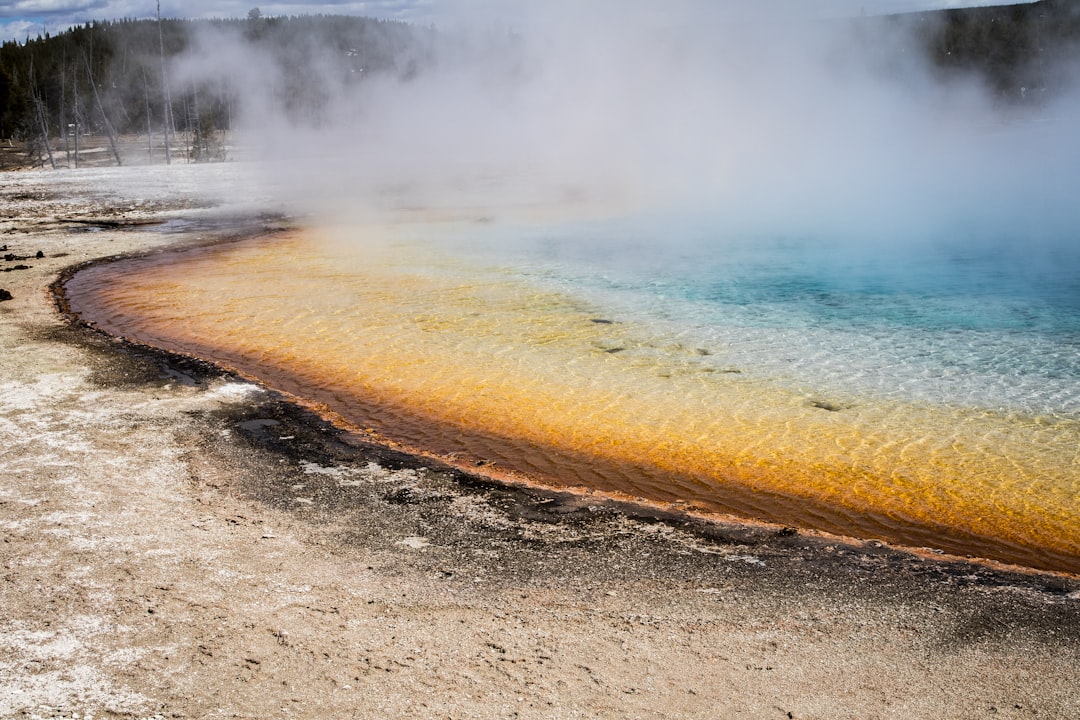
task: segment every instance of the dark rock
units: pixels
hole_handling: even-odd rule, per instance
[[[45,256],[43,252],[44,251],[38,250],[35,256],[36,259],[43,259]]]
[[[412,488],[400,488],[384,495],[383,499],[391,504],[400,505],[412,505],[420,503],[424,498]]]
[[[5,289],[0,289],[0,301],[5,301],[14,299],[11,293]]]

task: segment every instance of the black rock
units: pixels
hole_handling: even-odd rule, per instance
[[[35,256],[36,259],[43,259],[45,256],[43,252],[44,251],[38,250]]]
[[[5,289],[0,289],[0,301],[5,301],[14,299],[11,293]]]

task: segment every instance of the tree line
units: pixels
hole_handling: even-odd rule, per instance
[[[125,20],[89,22],[56,35],[45,34],[21,43],[9,41],[0,46],[0,140],[20,140],[41,163],[78,165],[80,140],[89,135],[109,138],[110,152],[118,164],[122,157],[117,147],[122,137],[144,136],[149,161],[168,161],[179,155],[195,161],[224,159],[224,136],[232,127],[238,89],[227,82],[227,77],[192,80],[169,76],[173,61],[191,50],[198,36],[217,31],[216,37],[239,37],[263,51],[281,75],[278,98],[287,113],[315,115],[328,98],[319,96],[323,85],[316,81],[316,72],[326,72],[325,62],[317,62],[315,56],[334,58],[343,83],[358,82],[363,77],[390,72],[407,78],[430,59],[432,30],[397,22],[350,16],[264,17],[254,9],[246,20]]]
[[[918,42],[934,68],[941,74],[974,73],[982,77],[988,89],[995,97],[1012,102],[1040,102],[1065,89],[1072,80],[1070,69],[1080,57],[1080,4],[1073,0],[1039,0],[1038,2],[922,13],[915,16]]]
[[[108,151],[118,164],[122,159],[118,146],[122,137],[144,136],[148,161],[168,161],[177,156],[196,161],[224,159],[225,134],[232,128],[238,90],[224,78],[193,81],[170,76],[172,61],[192,49],[196,39],[213,30],[241,37],[264,53],[281,73],[276,98],[284,112],[300,120],[317,123],[330,91],[381,73],[408,79],[432,62],[437,43],[435,29],[353,16],[265,17],[255,8],[245,20],[127,20],[90,22],[53,36],[47,33],[21,43],[9,41],[0,46],[0,140],[21,140],[39,163],[78,165],[81,138],[90,135],[109,138]],[[868,37],[890,24],[903,23],[915,48],[942,75],[963,73],[980,76],[994,96],[1011,103],[1038,103],[1064,88],[1071,79],[1061,58],[1075,58],[1080,41],[1080,4],[1072,0],[1043,0],[1027,4],[942,11],[855,21]],[[341,74],[333,88],[318,80],[327,71],[326,58],[333,58],[330,71]]]

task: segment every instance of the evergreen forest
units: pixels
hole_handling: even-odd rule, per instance
[[[127,20],[90,22],[57,35],[4,43],[0,50],[0,140],[22,141],[37,162],[58,164],[52,153],[74,154],[78,164],[78,142],[88,136],[107,138],[115,163],[121,163],[120,138],[134,135],[157,139],[148,152],[197,161],[224,159],[224,133],[231,128],[236,89],[225,82],[203,79],[196,83],[169,76],[173,60],[191,51],[197,38],[242,36],[265,53],[266,64],[280,74],[277,96],[286,111],[315,116],[327,98],[319,96],[321,85],[313,80],[316,72],[325,72],[325,57],[337,58],[342,82],[360,82],[360,78],[390,73],[406,79],[430,60],[434,31],[402,23],[351,16],[264,17],[255,10],[244,20]]]

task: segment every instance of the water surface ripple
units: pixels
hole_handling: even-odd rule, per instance
[[[621,233],[620,225],[512,226],[474,222],[396,223],[327,228],[94,267],[80,273],[66,285],[73,310],[108,331],[150,344],[214,359],[324,408],[363,432],[458,463],[554,485],[582,487],[712,513],[724,513],[1066,572],[1080,572],[1080,364],[1074,277],[1048,266],[1021,266],[1016,272],[1038,275],[1038,293],[978,256],[915,271],[893,258],[851,257],[822,265],[830,249],[777,241],[717,248],[670,245],[654,259],[606,239]],[[529,241],[505,245],[508,234]],[[583,232],[595,241],[574,243]]]

